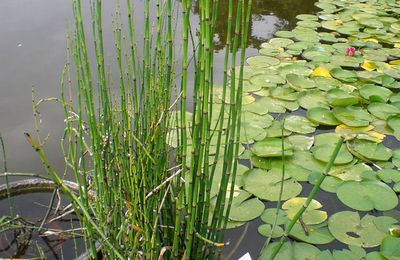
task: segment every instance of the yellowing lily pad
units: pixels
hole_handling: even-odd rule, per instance
[[[305,224],[317,224],[321,223],[327,219],[328,217],[326,212],[325,211],[317,210],[321,208],[322,208],[322,204],[317,201],[313,199],[310,204],[304,212],[302,216],[302,219]],[[293,218],[296,214],[303,206],[307,198],[301,197],[297,197],[288,200],[282,205],[282,209],[285,210],[289,219],[293,219]]]
[[[325,77],[332,78],[332,76],[330,74],[329,70],[323,67],[318,67],[313,70],[313,71],[310,75],[310,77]]]

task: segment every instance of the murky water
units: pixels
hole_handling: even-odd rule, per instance
[[[13,172],[28,172],[43,173],[42,164],[38,156],[26,141],[23,132],[34,132],[34,124],[32,112],[32,88],[34,88],[36,97],[39,98],[60,96],[60,89],[59,85],[61,72],[66,61],[65,57],[67,26],[72,20],[71,0],[1,0],[0,5],[0,130],[5,142],[7,155],[8,171]],[[247,52],[248,56],[256,54],[260,44],[268,40],[277,30],[294,28],[296,22],[295,15],[305,13],[315,13],[314,0],[254,0],[250,37]],[[42,128],[44,135],[49,135],[45,148],[48,158],[56,170],[61,173],[64,169],[63,159],[59,144],[63,131],[63,113],[61,105],[48,103],[41,108]],[[224,43],[226,38],[226,24],[227,10],[225,1],[220,1],[220,14],[216,28],[216,73],[222,73]],[[114,52],[111,31],[111,17],[115,9],[114,1],[103,1],[106,57],[111,58]],[[136,23],[139,29],[141,23],[140,19],[142,14],[141,8],[142,0],[137,0],[138,4],[135,10]],[[265,239],[257,238],[251,240],[247,239],[241,240],[241,247],[252,244],[261,244]],[[0,173],[4,168],[2,158],[0,164]],[[195,3],[192,10],[196,14],[197,7]],[[27,208],[35,207],[31,204],[24,204]],[[257,234],[256,230],[247,230],[251,233]],[[6,207],[4,200],[0,207]],[[5,182],[0,178],[0,184]],[[192,22],[196,23],[196,16]]]

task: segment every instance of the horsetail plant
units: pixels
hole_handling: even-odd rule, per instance
[[[218,12],[219,0],[199,0],[199,25],[192,27],[191,22],[192,0],[184,0],[180,3],[172,0],[144,0],[144,28],[136,28],[134,17],[135,3],[129,0],[125,4],[127,27],[122,26],[124,18],[117,2],[117,10],[113,22],[115,52],[114,57],[119,81],[115,82],[106,72],[108,66],[104,46],[102,7],[102,0],[90,1],[92,50],[90,48],[80,0],[72,0],[74,15],[74,30],[69,36],[66,64],[61,82],[62,92],[60,103],[64,106],[66,126],[62,141],[62,148],[68,170],[74,173],[75,180],[81,187],[76,195],[64,185],[61,177],[50,167],[39,138],[39,144],[27,133],[27,138],[41,157],[49,174],[71,201],[85,229],[84,234],[88,250],[92,258],[97,258],[95,247],[97,241],[101,243],[103,256],[110,259],[159,259],[164,257],[170,259],[198,259],[213,258],[217,248],[224,245],[223,231],[226,227],[234,191],[239,145],[243,68],[251,9],[251,0],[228,0],[229,15],[227,44],[222,82],[222,97],[219,111],[213,112],[217,106],[214,90],[218,76],[214,74],[214,33]],[[219,183],[218,194],[214,197],[210,196],[211,187],[214,182]],[[239,77],[235,76],[239,50],[241,48]],[[173,17],[174,8],[181,8],[182,17]],[[180,36],[174,24],[179,22]],[[213,144],[217,147],[215,152],[211,152]],[[93,199],[88,192],[97,194]],[[70,56],[73,60],[74,68],[70,63]],[[228,83],[228,71],[232,79]],[[191,91],[194,97],[187,97]],[[176,47],[181,42],[181,48]]]

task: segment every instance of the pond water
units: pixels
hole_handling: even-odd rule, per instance
[[[38,99],[46,97],[57,97],[61,94],[59,84],[61,72],[65,63],[67,25],[71,22],[71,1],[59,0],[2,0],[0,5],[0,132],[4,139],[7,154],[8,172],[30,172],[39,173],[43,172],[43,166],[37,155],[26,141],[23,132],[34,132],[34,124],[32,112],[32,87],[35,91],[35,95]],[[313,0],[254,0],[250,37],[247,52],[248,57],[257,53],[260,44],[270,39],[277,30],[284,29],[292,29],[296,22],[295,16],[299,14],[313,13],[317,11]],[[59,144],[62,133],[64,116],[61,105],[48,103],[41,110],[42,125],[43,133],[49,137],[45,146],[49,160],[58,172],[62,172],[64,168],[64,163]],[[222,69],[224,49],[227,10],[224,1],[220,1],[220,15],[216,29],[216,61],[217,73],[222,73]],[[106,56],[113,56],[110,18],[115,10],[114,1],[104,1],[104,16]],[[244,249],[248,248],[255,256],[262,246],[265,239],[259,236],[256,230],[258,225],[251,225],[248,229],[248,234],[254,234],[240,241],[240,247]],[[17,198],[20,207],[28,209],[33,218],[37,214],[33,199],[46,203],[43,195],[36,194],[27,200],[25,196]],[[243,227],[239,232],[227,234],[227,240],[232,239],[231,245],[226,251],[235,250],[240,234],[245,231]],[[140,23],[140,17],[143,13],[140,9],[142,1],[137,0],[139,8],[135,10],[137,23]],[[234,256],[228,252],[224,252],[225,257],[239,257],[246,251],[238,250]],[[6,212],[7,206],[6,200],[0,203],[0,213]],[[0,172],[3,172],[3,161],[0,159]],[[57,254],[50,255],[48,259],[57,259]],[[193,9],[195,15],[197,8],[195,3]],[[8,256],[0,252],[0,257]],[[4,183],[4,179],[0,179],[0,184]]]

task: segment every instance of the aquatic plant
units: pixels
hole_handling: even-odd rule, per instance
[[[102,0],[95,0],[90,3],[92,37],[88,36],[80,0],[73,0],[74,30],[69,36],[67,55],[68,61],[61,80],[62,92],[60,101],[64,107],[66,128],[61,142],[67,170],[72,172],[80,188],[77,195],[61,182],[63,177],[52,168],[43,148],[43,138],[25,135],[40,156],[50,175],[70,200],[83,224],[87,248],[93,258],[97,258],[95,247],[96,240],[101,243],[103,256],[110,259],[141,258],[151,259],[170,258],[213,258],[217,248],[224,245],[224,233],[233,199],[239,150],[243,68],[252,0],[228,1],[229,18],[223,78],[218,80],[222,81],[222,104],[216,109],[214,92],[216,77],[213,73],[214,35],[218,4],[218,0],[201,0],[199,4],[200,22],[195,37],[190,18],[191,0],[183,0],[180,4],[171,0],[144,1],[144,28],[137,28],[133,15],[134,6],[130,0],[126,0],[126,17],[122,16],[118,4],[113,24],[114,29],[115,57],[119,81],[115,82],[106,74],[108,63],[104,49]],[[213,182],[218,176],[219,182],[216,195],[210,196]],[[182,9],[182,17],[174,17],[174,8]],[[178,19],[182,35],[178,35],[174,25]],[[137,40],[143,30],[143,43]],[[193,93],[193,100],[187,97],[189,91]],[[38,104],[34,103],[34,111],[37,115]],[[89,196],[89,192],[95,192],[95,199]],[[94,48],[88,47],[91,38]],[[182,41],[182,50],[176,47]],[[122,20],[127,20],[127,27],[123,25]],[[228,72],[232,80],[228,85]],[[194,80],[189,82],[189,72]],[[236,67],[238,59],[242,66]]]

